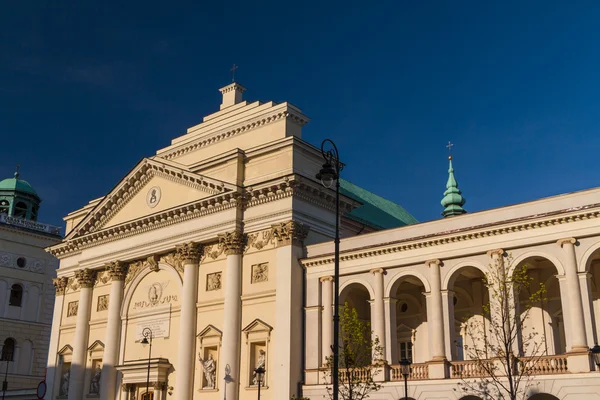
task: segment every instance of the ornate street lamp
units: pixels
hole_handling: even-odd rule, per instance
[[[151,366],[151,356],[152,338],[153,338],[151,329],[147,327],[143,329],[142,334],[144,337],[141,343],[144,347],[149,344],[148,368],[147,373],[147,381],[146,392],[145,396],[145,400],[150,400],[149,389],[150,368]]]
[[[404,380],[405,392],[405,400],[408,400],[408,390],[407,381],[408,377],[410,374],[411,361],[405,358],[403,358],[400,362],[401,372],[403,376]]]
[[[263,382],[265,370],[262,366],[257,368],[254,371],[256,375],[256,379],[258,384],[258,400],[260,400],[260,393],[261,383]]]
[[[326,139],[322,142],[321,149],[322,155],[325,161],[321,170],[316,176],[316,179],[320,180],[324,187],[331,188],[335,180],[336,201],[335,226],[335,237],[334,241],[335,247],[334,280],[334,289],[333,344],[332,350],[333,354],[333,369],[332,373],[333,393],[333,400],[339,400],[339,245],[340,241],[339,232],[339,224],[340,216],[339,207],[340,173],[343,169],[343,165],[339,160],[339,154],[336,145],[330,139]],[[326,144],[330,144],[330,149],[325,151]]]
[[[600,346],[596,343],[594,347],[590,349],[592,354],[593,360],[595,364],[598,368],[600,371]]]

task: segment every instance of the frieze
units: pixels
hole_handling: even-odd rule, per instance
[[[99,271],[96,276],[96,280],[94,284],[94,287],[101,286],[107,284],[110,280],[110,276],[108,270],[103,270],[105,271]]]
[[[0,266],[11,268],[19,270],[23,270],[41,274],[44,274],[46,269],[45,266],[46,262],[44,260],[22,255],[5,252],[0,252]]]
[[[213,260],[215,260],[224,253],[225,248],[224,248],[223,244],[219,242],[219,243],[212,245],[204,246],[203,251],[202,261],[206,260],[209,258]]]
[[[128,285],[144,268],[148,267],[151,271],[156,272],[160,270],[158,264],[161,259],[155,255],[153,255],[148,257],[144,262],[140,260],[129,263],[127,274],[125,278],[125,285]],[[122,271],[117,271],[115,268],[115,273],[125,273]],[[115,278],[112,279],[115,280]]]
[[[74,292],[79,290],[80,288],[80,286],[76,278],[74,277],[69,277],[68,280],[66,289],[68,290],[66,291],[70,291]]]
[[[261,250],[267,246],[273,243],[274,239],[274,232],[272,227],[270,229],[258,232],[248,234],[248,238],[245,250],[247,252],[250,248],[254,248],[258,250]]]
[[[160,259],[160,261],[171,266],[181,274],[183,274],[183,267],[181,259],[175,252],[172,252],[165,255],[163,255]]]

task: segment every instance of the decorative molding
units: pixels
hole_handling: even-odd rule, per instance
[[[247,235],[248,239],[245,251],[247,251],[252,247],[258,250],[260,250],[274,241],[274,235],[273,228],[253,233]]]
[[[68,303],[67,313],[67,317],[72,317],[77,315],[78,311],[78,305],[79,301],[73,301]]]
[[[257,118],[253,120],[248,121],[243,124],[230,129],[199,138],[190,142],[177,146],[176,148],[160,154],[159,156],[167,160],[173,159],[207,146],[260,127],[283,119],[289,119],[301,126],[308,122],[308,118],[289,109],[284,111],[279,111],[267,117],[263,116]]]
[[[503,249],[494,249],[492,250],[486,252],[486,253],[490,258],[494,258],[494,256],[496,256],[500,258],[504,256],[505,252]]]
[[[223,244],[220,241],[219,243],[212,245],[204,246],[203,248],[202,257],[202,261],[203,261],[210,257],[213,260],[217,259],[220,255],[224,253],[224,248]]]
[[[103,270],[105,271],[98,271],[96,275],[96,279],[94,284],[94,288],[95,287],[107,284],[109,282],[110,278],[108,270]]]
[[[211,291],[220,290],[222,286],[222,273],[221,271],[213,273],[207,274],[206,285],[206,291]]]
[[[83,268],[83,269],[75,271],[75,277],[78,283],[81,288],[92,288],[95,282],[96,278],[96,271],[92,270],[88,268]]]
[[[76,277],[68,277],[67,287],[66,289],[74,292],[79,290],[80,289],[80,285],[78,283],[77,279],[74,278]]]
[[[149,270],[153,272],[157,272],[160,270],[159,265],[160,258],[156,255],[152,255],[146,258],[146,265],[148,266]]]
[[[382,268],[374,268],[369,271],[371,274],[375,274],[377,273],[381,274],[385,274],[385,270]]]
[[[251,266],[251,282],[252,284],[257,283],[264,282],[268,281],[268,263],[259,263],[261,264],[256,264]]]
[[[104,311],[108,310],[109,302],[109,295],[108,294],[104,295],[98,296],[97,308],[97,312]]]
[[[330,282],[334,280],[333,276],[324,276],[319,278],[320,282]]]
[[[580,207],[577,211],[584,211],[577,214],[559,215],[574,211],[570,209],[557,211],[542,215],[538,214],[530,217],[501,221],[490,224],[478,225],[446,232],[441,232],[400,240],[393,242],[368,246],[346,250],[340,256],[340,261],[347,261],[396,253],[472,240],[521,232],[525,230],[538,229],[590,219],[600,218],[600,210],[589,210],[600,207],[600,202],[591,205]],[[332,253],[301,260],[303,267],[309,267],[332,264],[335,260]]]
[[[442,262],[440,259],[433,259],[425,262],[426,266],[432,267],[430,266],[434,265],[439,266],[443,263]]]
[[[64,295],[67,288],[68,282],[69,281],[67,277],[61,277],[59,278],[53,278],[52,281],[56,291],[56,296],[62,296]]]
[[[237,255],[242,254],[247,241],[246,235],[236,230],[236,231],[225,233],[218,236],[220,244],[224,247],[224,251],[226,255]]]
[[[283,223],[276,224],[272,226],[273,231],[273,235],[277,242],[277,246],[293,245],[302,246],[304,240],[308,234],[309,228],[303,224],[292,220],[287,222]]]
[[[171,252],[169,253],[164,255],[160,258],[160,262],[162,262],[174,268],[181,276],[183,273],[183,265],[181,259],[182,258],[178,256],[176,252]]]
[[[200,257],[202,253],[202,246],[197,243],[189,242],[191,243],[185,243],[176,247],[176,252],[181,261],[182,265],[186,265],[191,264],[197,265],[199,263]]]
[[[565,244],[569,244],[574,245],[577,243],[577,239],[573,238],[562,238],[564,239],[559,239],[557,242],[558,245],[562,247]]]

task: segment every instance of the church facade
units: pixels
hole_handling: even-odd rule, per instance
[[[49,388],[46,398],[122,400],[256,399],[258,390],[257,366],[265,369],[260,391],[261,399],[279,400],[302,394],[311,399],[322,399],[327,386],[323,368],[331,343],[333,244],[335,224],[335,193],[314,179],[323,162],[320,150],[302,140],[302,127],[309,121],[300,109],[288,103],[242,101],[243,86],[233,83],[221,89],[223,98],[220,109],[152,156],[141,160],[107,195],[66,216],[66,237],[48,250],[60,259],[46,379]],[[354,306],[384,344],[387,365],[378,377],[384,386],[372,399],[402,397],[397,364],[400,358],[412,358],[414,372],[410,377],[411,397],[425,400],[435,390],[437,398],[456,399],[457,371],[469,370],[469,360],[453,344],[461,339],[460,320],[487,298],[479,284],[489,259],[512,254],[516,263],[531,262],[539,280],[547,280],[551,299],[537,313],[548,332],[548,365],[561,364],[550,375],[542,374],[538,388],[545,393],[593,398],[600,388],[587,350],[597,335],[598,295],[597,287],[600,232],[597,222],[600,191],[594,190],[486,212],[462,215],[463,200],[455,183],[450,180],[443,207],[448,218],[419,225],[403,208],[342,180],[341,185],[342,279],[341,298]]]

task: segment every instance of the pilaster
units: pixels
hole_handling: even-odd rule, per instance
[[[382,347],[383,352],[382,357],[386,357],[385,347],[386,341],[384,302],[383,300],[384,296],[383,279],[385,272],[385,270],[381,268],[375,268],[370,270],[370,273],[374,275],[374,297],[372,305],[372,320],[371,324],[373,328],[373,339],[378,338],[380,346]]]
[[[68,277],[59,277],[52,280],[54,286],[56,291],[56,296],[54,306],[48,354],[46,380],[48,397],[54,398],[54,385],[57,367],[58,367],[58,349],[60,333],[60,328],[64,306],[64,296],[68,283]]]
[[[322,320],[321,324],[322,328],[322,365],[326,365],[327,357],[331,356],[332,352],[333,338],[333,276],[327,276],[320,278],[321,285],[322,301],[323,312],[322,310]]]

